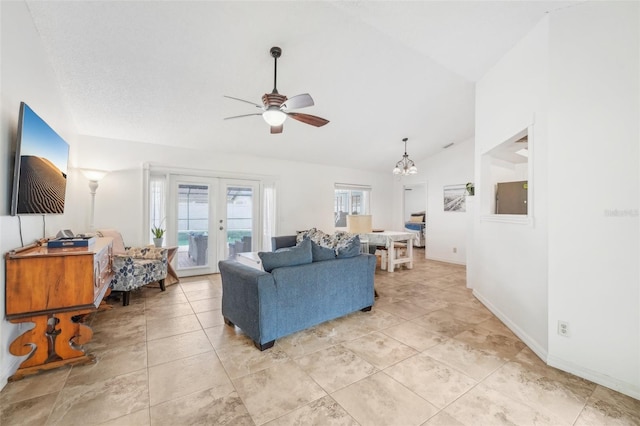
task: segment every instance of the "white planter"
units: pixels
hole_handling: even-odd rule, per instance
[[[163,242],[163,238],[155,238],[153,239],[155,247],[162,247]]]

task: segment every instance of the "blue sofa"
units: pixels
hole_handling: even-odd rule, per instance
[[[374,303],[374,277],[376,257],[368,254],[358,254],[352,257],[338,258],[312,262],[310,250],[308,257],[309,262],[292,266],[282,266],[276,267],[267,272],[253,268],[232,260],[219,261],[223,289],[222,312],[226,324],[230,326],[236,325],[252,339],[257,348],[264,350],[273,346],[276,339],[359,310],[369,311]],[[295,244],[295,236],[280,240]],[[279,248],[276,242],[274,247]]]

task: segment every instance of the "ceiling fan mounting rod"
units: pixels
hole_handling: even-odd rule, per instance
[[[275,46],[270,49],[271,56],[274,58],[274,87],[272,93],[273,93],[277,94],[278,92],[276,87],[277,85],[277,60],[281,55],[283,50],[279,47]]]

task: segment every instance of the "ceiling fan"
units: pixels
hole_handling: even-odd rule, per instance
[[[318,127],[325,126],[329,121],[323,118],[307,114],[292,112],[290,110],[308,107],[314,105],[312,97],[307,93],[298,95],[288,98],[284,95],[279,94],[276,87],[277,77],[277,59],[281,56],[282,52],[281,48],[273,46],[270,50],[271,55],[274,59],[274,87],[271,93],[264,94],[262,97],[263,106],[253,102],[225,95],[224,97],[251,104],[263,111],[261,112],[234,116],[225,118],[225,120],[258,115],[262,115],[264,119],[271,127],[271,134],[283,133],[283,124],[287,117],[290,117],[301,122]]]

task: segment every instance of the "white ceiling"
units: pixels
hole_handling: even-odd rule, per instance
[[[549,11],[575,3],[564,1],[338,1],[224,1],[27,1],[33,19],[66,97],[79,133],[86,135],[198,149],[270,157],[390,172],[403,153],[402,137],[409,137],[407,152],[413,160],[432,155],[451,142],[460,142],[474,136],[474,83]],[[262,95],[273,89],[273,60],[268,51],[274,45],[284,50],[278,62],[278,91],[290,97],[302,93],[311,93],[316,105],[299,111],[331,120],[319,129],[288,118],[280,135],[270,135],[268,126],[260,116],[224,121],[224,117],[255,112],[254,106],[224,98],[223,94],[259,103]]]

